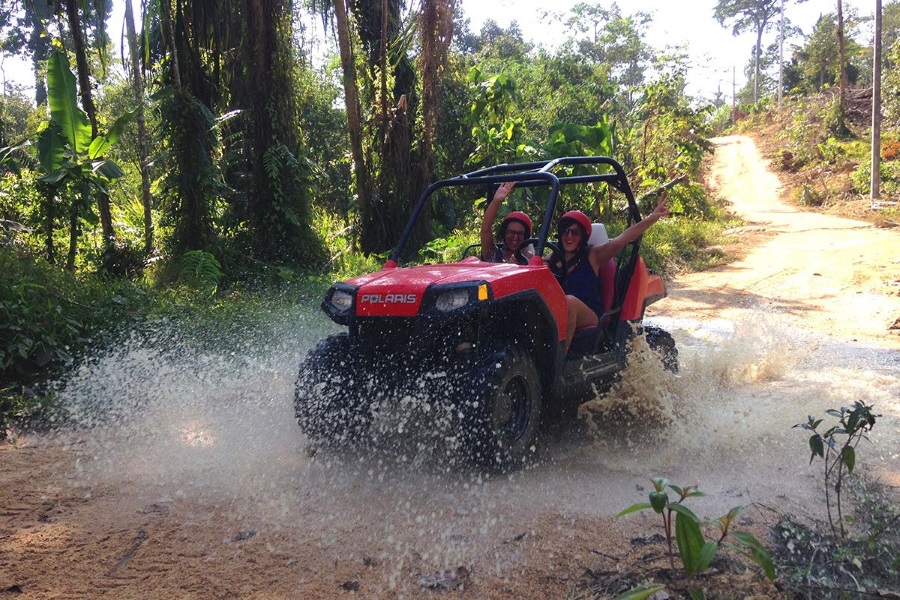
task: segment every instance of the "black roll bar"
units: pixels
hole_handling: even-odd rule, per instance
[[[523,163],[497,165],[433,183],[423,193],[415,207],[399,240],[389,258],[389,262],[397,263],[417,221],[427,201],[434,192],[445,187],[460,186],[488,186],[513,180],[520,188],[551,186],[550,195],[540,230],[536,252],[539,257],[542,253],[549,233],[560,186],[582,183],[604,182],[614,187],[625,195],[629,205],[628,224],[630,225],[641,220],[641,216],[622,166],[613,158],[602,156],[578,156]],[[559,167],[580,165],[607,165],[613,169],[614,173],[560,176],[551,171]],[[635,257],[639,248],[640,238],[633,243]]]

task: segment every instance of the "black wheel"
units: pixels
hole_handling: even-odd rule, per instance
[[[678,351],[673,338],[670,333],[657,327],[644,327],[645,336],[649,347],[653,351],[658,355],[664,368],[673,373],[677,373],[679,369],[678,362]]]
[[[530,355],[522,350],[514,347],[495,352],[483,361],[475,376],[477,411],[480,420],[476,425],[476,457],[482,465],[503,468],[523,463],[535,452],[536,440],[542,413],[542,396],[539,373]]]
[[[310,351],[301,367],[295,387],[294,408],[300,427],[313,441],[329,444],[343,444],[354,443],[367,432],[371,419],[371,413],[365,401],[364,386],[366,374],[363,359],[356,344],[345,334],[329,336]]]

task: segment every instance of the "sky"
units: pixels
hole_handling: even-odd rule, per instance
[[[711,99],[719,88],[729,101],[732,93],[732,81],[735,71],[739,90],[744,84],[743,67],[749,59],[751,49],[755,42],[755,34],[748,33],[738,37],[732,36],[730,29],[723,28],[712,17],[716,0],[639,0],[632,3],[624,0],[619,3],[624,15],[639,11],[649,13],[653,18],[649,31],[649,43],[660,49],[670,46],[685,45],[689,55],[688,94]],[[476,33],[487,19],[491,19],[504,28],[515,19],[527,40],[550,48],[554,47],[567,35],[561,25],[553,26],[540,16],[548,10],[565,14],[580,0],[461,0],[463,11],[470,20],[470,29]],[[797,5],[796,0],[785,0],[786,18],[809,35],[820,14],[836,11],[836,0],[808,0]],[[0,85],[10,81],[33,87],[29,63],[8,57],[0,57]],[[845,11],[851,7],[856,8],[861,16],[872,15],[876,0],[844,0]],[[121,27],[122,13],[122,2],[116,0],[109,30],[113,40],[118,40]],[[771,43],[777,39],[777,33],[768,33],[763,43]],[[610,6],[611,0],[598,0],[601,5]],[[870,45],[870,39],[859,39],[860,44]],[[786,42],[785,57],[789,57],[789,46]]]

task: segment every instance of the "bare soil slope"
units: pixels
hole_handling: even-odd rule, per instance
[[[646,499],[649,476],[665,475],[679,485],[698,483],[710,495],[693,505],[702,517],[715,518],[735,504],[749,505],[739,526],[774,546],[767,529],[786,510],[801,518],[818,518],[816,470],[808,467],[805,441],[789,425],[854,397],[877,403],[885,417],[860,461],[890,485],[900,486],[897,429],[900,418],[900,336],[900,235],[865,224],[795,211],[778,203],[779,184],[747,138],[717,139],[714,182],[750,224],[741,234],[751,248],[740,262],[677,279],[653,316],[674,332],[681,351],[682,373],[675,379],[655,365],[635,365],[628,382],[592,404],[590,414],[611,417],[547,443],[544,462],[518,473],[486,479],[466,473],[435,470],[428,463],[372,456],[307,455],[289,405],[299,349],[273,343],[270,359],[238,369],[209,355],[173,352],[168,338],[90,364],[66,390],[70,402],[108,398],[140,409],[109,426],[20,439],[0,446],[0,598],[418,598],[422,597],[515,598],[609,597],[645,580],[668,580],[655,514],[613,518],[620,509]],[[781,598],[776,588],[738,561],[722,560],[704,581],[711,597]]]

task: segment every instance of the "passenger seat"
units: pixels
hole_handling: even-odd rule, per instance
[[[598,272],[600,285],[599,293],[604,313],[608,313],[612,307],[615,291],[615,283],[617,267],[615,258],[610,258],[603,264],[601,264]],[[602,223],[592,223],[592,230],[589,240],[589,245],[601,245],[607,243],[609,240],[605,227]]]

